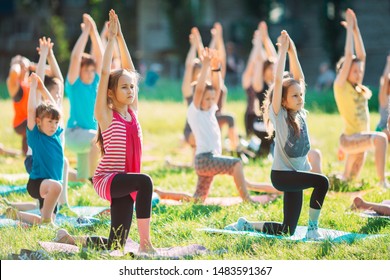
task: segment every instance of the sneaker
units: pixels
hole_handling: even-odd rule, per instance
[[[224,230],[237,231],[238,231],[237,227],[237,223],[234,223],[230,224],[224,227]]]
[[[390,184],[387,180],[383,180],[385,181],[380,182],[380,186],[384,188],[385,189],[390,189]]]
[[[319,233],[318,228],[314,228],[312,229],[308,229],[307,233],[306,234],[306,239],[309,240],[315,241],[319,241],[324,239],[324,237]]]
[[[247,221],[244,217],[240,217],[237,222],[237,230],[242,231],[254,231],[254,229],[252,225],[251,225],[249,221]]]

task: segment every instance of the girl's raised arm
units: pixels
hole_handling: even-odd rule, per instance
[[[42,79],[38,76],[36,80],[37,80],[37,87],[36,85],[37,93],[43,94],[42,95],[43,99],[48,101],[56,107],[61,113],[58,103],[50,93],[47,88],[46,88]],[[35,105],[39,105],[37,102]]]
[[[277,53],[275,48],[269,36],[268,29],[268,27],[265,21],[261,21],[259,24],[258,28],[261,32],[262,40],[266,53],[267,58],[271,60],[275,60],[277,57]]]
[[[271,105],[276,116],[279,112],[281,107],[282,99],[282,93],[283,73],[285,68],[287,52],[289,47],[289,37],[286,31],[284,29],[281,33],[281,35],[278,40],[278,44],[277,44],[279,48],[278,53],[278,60],[276,68],[275,79],[274,85],[273,96]]]
[[[353,29],[354,45],[356,53],[357,58],[361,61],[363,69],[363,71],[362,80],[358,83],[362,83],[364,75],[366,58],[366,53],[362,37],[358,26],[357,19],[356,15],[353,10],[349,9],[351,12],[353,19]]]
[[[91,40],[92,46],[91,50],[92,50],[91,56],[92,55],[96,62],[96,73],[100,73],[102,65],[102,60],[104,48],[101,39],[100,35],[97,29],[96,24],[92,17],[88,14],[84,14],[83,17],[85,22],[87,22],[90,27],[89,33]]]
[[[255,64],[254,71],[252,79],[252,84],[253,88],[256,92],[260,92],[263,90],[264,82],[264,61],[266,60],[266,56],[261,39],[262,34],[260,30],[259,32],[256,33],[255,38],[257,46],[256,54],[255,59]]]
[[[54,45],[52,42],[49,47],[49,51],[47,59],[53,76],[54,77],[60,80],[61,83],[65,82],[61,71],[55,56],[54,53],[53,47]]]
[[[82,32],[73,48],[70,59],[70,63],[67,75],[67,78],[70,84],[73,84],[77,79],[79,77],[80,67],[82,55],[86,46],[89,36],[89,34],[91,27],[89,22],[85,21],[81,25]]]
[[[112,10],[117,20],[118,29],[117,36],[118,45],[121,59],[122,67],[130,71],[136,71],[135,67],[132,60],[130,53],[127,46],[122,32],[120,23],[118,18],[114,11]]]
[[[192,35],[193,33],[195,37],[195,42],[198,54],[198,56],[200,59],[203,53],[204,47],[200,33],[197,27],[193,27],[191,31]]]
[[[252,45],[253,45],[248,59],[247,64],[241,78],[242,86],[245,90],[251,86],[252,85],[253,75],[255,64],[257,52],[257,47],[256,34],[259,34],[255,30],[252,41]]]
[[[290,65],[290,71],[292,74],[295,80],[300,81],[304,81],[304,76],[298,57],[297,51],[294,43],[290,36],[289,38],[289,46],[288,53]]]
[[[104,131],[110,124],[112,116],[112,112],[107,103],[108,84],[113,54],[115,39],[117,35],[118,29],[117,19],[114,12],[113,14],[110,10],[109,16],[110,20],[109,25],[108,38],[108,42],[104,53],[100,81],[98,87],[97,95],[95,105],[94,113],[95,117],[99,124],[101,130]]]
[[[28,101],[28,109],[27,122],[27,126],[29,130],[33,130],[33,129],[36,124],[36,106],[37,108],[36,99],[37,85],[37,81],[39,77],[36,73],[32,73],[30,76],[30,89]]]
[[[224,44],[223,34],[223,30],[222,25],[218,22],[217,21],[214,25],[214,27],[216,31],[216,44],[215,48],[217,52],[221,65],[221,76],[224,81],[226,74],[226,63],[227,65],[225,42]]]
[[[204,93],[204,91],[206,87],[206,78],[208,74],[209,71],[210,61],[212,57],[212,52],[206,47],[203,51],[201,55],[202,61],[202,66],[200,74],[196,85],[195,90],[193,101],[194,104],[197,109],[201,109],[201,103]]]
[[[189,35],[190,48],[187,54],[187,56],[185,62],[185,67],[182,85],[181,90],[182,88],[182,93],[184,98],[188,97],[192,95],[192,89],[191,85],[193,73],[194,61],[195,60],[197,51],[195,43],[195,36],[192,34]]]
[[[224,83],[223,84],[223,79],[221,71],[221,65],[222,63],[218,55],[212,53],[211,56],[210,66],[211,70],[211,80],[215,93],[215,100],[219,100],[220,95],[221,93],[221,89]],[[208,50],[212,52],[214,50]]]
[[[335,81],[335,84],[339,86],[343,86],[347,80],[350,70],[352,63],[354,53],[353,48],[353,35],[354,21],[351,9],[347,9],[346,16],[346,22],[342,22],[342,25],[346,27],[346,38],[344,54],[344,61],[341,67],[338,71]]]
[[[380,83],[379,99],[380,107],[384,107],[388,106],[388,98],[389,100],[388,94],[388,90],[390,79],[389,80],[390,70],[390,55],[388,55],[387,58],[386,67],[385,65],[384,71],[381,78]]]
[[[126,43],[122,32],[120,22],[117,15],[114,10],[110,10],[110,16],[112,12],[114,18],[116,19],[117,27],[117,34],[116,36],[118,44],[121,61],[122,68],[127,70],[136,72],[136,70]],[[138,92],[136,92],[135,98],[132,104],[130,105],[131,109],[137,113],[138,109]],[[135,88],[138,89],[138,85],[135,85]],[[115,44],[114,47],[115,49]],[[133,81],[136,82],[138,81]]]

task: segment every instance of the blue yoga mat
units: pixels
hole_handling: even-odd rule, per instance
[[[27,190],[26,185],[13,186],[5,185],[0,185],[0,196],[7,196],[11,194],[12,193],[23,193],[27,192]]]
[[[220,229],[208,228],[203,228],[199,230],[209,233],[227,234],[242,235],[251,236],[255,237],[272,238],[282,239],[294,241],[313,242],[316,241],[308,240],[305,237],[307,230],[307,226],[298,226],[293,236],[286,236],[272,235],[258,232],[250,231],[237,231]],[[359,239],[369,238],[373,238],[381,236],[385,236],[378,234],[374,235],[370,234],[363,234],[348,232],[340,231],[332,229],[325,229],[319,228],[319,231],[325,239],[329,240],[333,242],[344,242],[351,243]]]
[[[83,227],[87,227],[95,225],[102,221],[93,217],[108,209],[107,207],[93,206],[76,206],[70,208],[81,217],[69,217],[59,214],[56,215],[55,223],[60,226],[64,226],[66,225],[78,228]],[[13,226],[19,226],[21,222],[8,219],[3,216],[0,219],[0,227]],[[39,209],[33,209],[35,210],[25,211],[27,212],[40,215]],[[23,224],[26,225],[28,224]]]
[[[378,214],[374,211],[368,210],[365,211],[358,214],[362,217],[370,218],[374,218],[389,219],[390,219],[390,216],[386,216]]]

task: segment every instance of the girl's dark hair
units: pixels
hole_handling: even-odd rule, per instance
[[[108,87],[107,91],[110,90],[112,91],[114,95],[115,95],[118,84],[120,77],[126,73],[130,74],[135,80],[134,79],[135,90],[136,96],[138,93],[138,82],[140,77],[138,73],[135,71],[129,71],[125,69],[117,69],[119,70],[114,70],[110,72],[108,83]],[[101,155],[104,155],[105,153],[103,142],[103,139],[100,127],[98,124],[98,129],[96,138],[96,142],[101,151]],[[110,102],[108,99],[108,104],[110,104]]]
[[[55,85],[60,86],[61,82],[58,78],[45,75],[44,82],[44,84],[48,91],[51,91]]]
[[[268,135],[268,139],[272,137],[275,130],[271,122],[270,123],[269,112],[270,108],[273,98],[274,89],[274,85],[272,85],[267,92],[267,95],[262,108],[264,122],[266,125]],[[301,82],[296,80],[293,78],[285,75],[282,82],[282,101],[286,100],[289,87],[295,84],[302,86]],[[290,110],[287,109],[287,124],[294,128],[294,134],[298,137],[300,137],[300,124],[297,119],[295,114]]]
[[[47,102],[42,102],[44,103],[39,104],[36,109],[36,117],[42,119],[46,117],[51,119],[58,120],[61,118],[61,114],[57,107],[51,103]]]
[[[81,64],[80,68],[81,68],[85,66],[92,66],[96,67],[96,62],[92,57],[91,55],[87,54],[84,53],[82,56],[81,60]]]
[[[272,65],[274,65],[274,62],[268,59],[264,61],[263,68],[263,75],[264,73],[267,69],[268,68]]]

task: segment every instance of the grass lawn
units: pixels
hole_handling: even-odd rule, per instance
[[[326,242],[316,243],[299,243],[282,240],[257,238],[241,236],[211,235],[196,230],[205,227],[221,228],[243,216],[251,220],[282,221],[282,209],[283,205],[281,197],[269,205],[250,205],[244,204],[226,207],[185,204],[181,206],[159,206],[153,209],[151,238],[155,247],[168,247],[198,243],[211,250],[227,249],[223,255],[207,255],[193,257],[197,259],[238,259],[299,260],[319,259],[354,260],[390,260],[390,220],[371,220],[346,213],[354,195],[351,191],[363,190],[363,197],[371,201],[380,202],[385,199],[390,199],[390,192],[379,188],[374,162],[374,154],[370,152],[360,177],[355,183],[341,187],[342,192],[333,190],[340,189],[339,185],[333,185],[325,201],[320,220],[320,227],[360,233],[374,233],[388,234],[384,237],[357,241],[351,244]],[[181,145],[182,129],[185,121],[186,107],[184,103],[169,101],[159,102],[142,99],[140,103],[140,122],[143,129],[144,146],[142,171],[149,174],[153,179],[155,185],[167,190],[194,192],[196,181],[195,170],[181,170],[166,168],[165,159],[169,155],[173,161],[191,162],[191,149]],[[339,115],[312,111],[307,119],[313,148],[321,149],[323,157],[323,171],[327,175],[343,171],[343,162],[337,161],[338,138],[342,125]],[[34,250],[40,249],[37,240],[50,241],[55,235],[55,231],[36,227],[26,229],[18,228],[0,228],[0,259],[7,259],[8,254],[18,252],[23,248]],[[0,142],[9,147],[21,148],[21,138],[14,133],[11,125],[13,113],[12,103],[8,100],[1,100],[0,105],[2,120],[0,124]],[[70,205],[97,205],[108,206],[107,202],[98,197],[91,185],[86,185],[69,190]],[[269,181],[271,162],[256,160],[245,166],[245,174],[248,179],[254,181]],[[216,176],[209,196],[238,196],[232,178],[227,176]],[[0,173],[24,173],[23,158],[0,157]],[[246,101],[231,101],[225,109],[235,115],[240,134],[244,133],[243,117]],[[108,258],[92,250],[75,255],[53,254],[53,259],[104,259]],[[109,226],[98,226],[91,229],[82,229],[66,228],[74,235],[90,234],[108,236]],[[308,220],[308,207],[311,190],[304,191],[304,204],[298,225],[306,225]],[[10,195],[9,201],[28,201],[32,199],[27,195]],[[134,222],[129,237],[138,241],[138,233]],[[374,129],[379,116],[374,112],[371,116],[371,128]],[[70,160],[72,166],[75,166],[75,155],[66,149],[66,154]],[[67,119],[69,105],[66,99],[65,104],[65,119]],[[390,170],[388,162],[385,170]],[[8,182],[0,180],[1,185]]]

